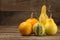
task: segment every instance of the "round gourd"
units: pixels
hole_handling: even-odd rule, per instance
[[[22,35],[30,35],[32,31],[31,27],[33,26],[28,22],[22,22],[19,26],[19,30]]]
[[[39,23],[36,23],[33,28],[33,31],[35,35],[44,35],[45,34],[45,30],[43,26],[42,25],[41,27]]]
[[[33,27],[34,24],[38,22],[39,21],[35,18],[30,18],[26,20],[26,21],[31,23]]]

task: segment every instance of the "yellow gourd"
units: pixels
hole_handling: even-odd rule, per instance
[[[19,24],[19,30],[22,35],[30,35],[32,31],[31,27],[33,26],[28,22],[21,22],[23,23]]]
[[[58,29],[57,26],[52,17],[50,17],[47,21],[46,26],[45,24],[46,32],[48,35],[55,35],[56,34]]]
[[[43,5],[41,11],[41,13],[39,17],[39,21],[40,25],[45,26],[46,22],[48,18],[47,14],[46,13],[46,5]]]

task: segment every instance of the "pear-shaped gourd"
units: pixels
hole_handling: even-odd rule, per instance
[[[58,29],[57,30],[57,26],[53,19],[54,18],[49,18],[47,21],[46,26],[45,24],[46,32],[48,35],[52,35],[56,34]]]
[[[44,35],[45,33],[45,28],[39,25],[41,24],[37,23],[36,23],[33,28],[33,30],[34,34],[40,36],[40,35]]]
[[[48,18],[47,14],[46,13],[46,5],[43,5],[41,11],[41,13],[39,17],[39,21],[40,25],[44,26],[45,25]]]

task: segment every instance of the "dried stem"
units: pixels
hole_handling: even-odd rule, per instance
[[[31,18],[33,18],[33,11],[31,14]]]
[[[50,18],[52,18],[52,12],[50,15]]]

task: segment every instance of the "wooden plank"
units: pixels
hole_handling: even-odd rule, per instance
[[[5,40],[5,39],[14,40],[19,40],[17,39],[22,40],[60,40],[60,36],[39,36],[41,37],[37,36],[22,36],[18,33],[1,33],[0,35],[0,39]],[[27,39],[27,37],[28,37],[28,38]]]
[[[32,36],[34,35],[28,36],[22,36],[19,32],[17,26],[8,26],[10,27],[6,26],[0,26],[0,40],[60,40],[60,26],[58,32],[56,35],[52,36]]]
[[[33,11],[26,12],[28,11],[24,12],[26,11],[22,12],[24,11],[20,12],[22,11],[18,12],[20,11],[5,11],[7,12],[3,11],[0,13],[0,18],[1,22],[0,20],[0,25],[18,25],[22,22],[26,20],[28,17],[29,19],[31,14],[32,12]],[[38,15],[37,17],[38,13],[34,13],[34,16],[35,18],[38,17]]]
[[[48,8],[48,6],[51,5],[52,7],[51,6],[52,11],[56,12],[60,12],[59,9],[60,11],[60,5],[59,7],[60,3],[60,0],[49,0],[51,1],[47,0],[45,1],[39,0],[1,0],[1,8],[0,6],[2,12],[3,11],[33,11],[40,10],[41,6],[44,4],[48,5],[47,6],[47,10]],[[47,2],[48,2],[48,3],[47,4]]]
[[[17,35],[13,36],[12,35],[10,36],[11,35],[7,36],[8,35],[5,36],[0,38],[2,40],[60,40],[60,36],[44,36],[40,37],[34,36],[15,36]]]
[[[0,13],[0,25],[18,25],[22,22],[29,18],[30,18],[31,13],[33,12],[34,13],[34,17],[38,19],[40,14],[40,12],[28,11],[3,11],[1,12]],[[60,25],[60,12],[56,12],[58,13],[52,13],[52,16],[54,20],[56,23],[56,24]],[[49,17],[50,15],[50,13],[46,13],[48,14]]]
[[[0,33],[18,33],[19,31],[18,26],[0,26]]]
[[[32,0],[1,0],[1,11],[31,11],[32,10],[33,12],[33,9],[30,1]]]

